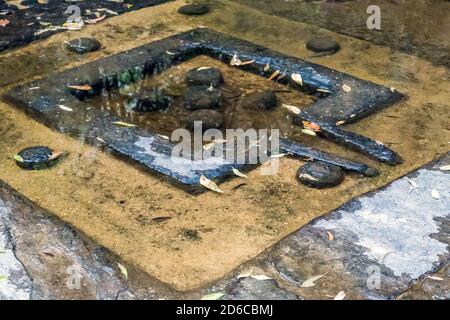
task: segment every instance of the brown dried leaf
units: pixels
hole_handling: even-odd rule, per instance
[[[88,91],[92,90],[92,87],[89,85],[69,85],[68,88],[80,91]]]
[[[202,174],[199,181],[201,185],[208,189],[218,193],[224,193],[224,191],[219,188],[217,184],[213,181],[207,178],[203,175]]]
[[[6,27],[6,25],[7,25],[11,22],[7,19],[0,19],[0,27]]]
[[[327,236],[329,241],[333,241],[334,239],[334,235],[329,231],[327,231]]]
[[[280,75],[280,71],[278,70],[277,70],[267,79],[269,80],[273,80]]]

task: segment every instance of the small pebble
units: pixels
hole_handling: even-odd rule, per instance
[[[186,5],[181,7],[178,9],[178,13],[185,15],[201,15],[205,14],[209,12],[209,9],[207,5],[199,4],[189,4],[191,5]]]
[[[338,185],[343,181],[345,176],[343,171],[340,167],[322,162],[310,162],[300,167],[297,173],[297,179],[303,184],[310,187],[319,189],[326,188],[334,187]]]
[[[188,89],[184,95],[184,106],[188,109],[192,110],[203,109],[211,109],[219,107],[222,103],[222,92],[216,88],[212,88],[205,86],[193,86]]]
[[[32,146],[34,147],[29,147],[22,150],[14,157],[18,166],[24,169],[31,170],[40,170],[49,168],[58,162],[58,157],[54,158],[52,156],[54,151],[49,148],[44,146]]]
[[[224,82],[222,74],[220,70],[216,68],[206,67],[199,67],[201,68],[196,68],[189,71],[186,76],[187,83],[191,86],[197,86],[201,85],[208,86],[219,87]]]
[[[133,99],[129,102],[129,106],[135,111],[142,112],[148,112],[155,111],[163,109],[167,109],[171,104],[173,100],[172,98],[166,95],[159,89],[155,89],[148,94],[142,97]]]
[[[80,54],[84,54],[90,52],[96,51],[100,49],[101,47],[101,43],[94,38],[77,38],[79,39],[74,39],[66,43],[66,48],[70,51]]]

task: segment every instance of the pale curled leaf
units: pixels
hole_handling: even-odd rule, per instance
[[[267,79],[269,80],[273,80],[280,75],[280,71],[278,70],[277,70]]]
[[[237,176],[239,177],[248,179],[248,176],[241,172],[237,169],[236,168],[232,168],[233,173]]]
[[[291,76],[292,80],[301,86],[303,86],[303,79],[301,75],[302,74],[292,74]]]
[[[329,231],[327,231],[327,236],[329,241],[333,241],[334,239],[334,235]]]
[[[308,279],[302,283],[301,287],[304,288],[308,288],[313,287],[315,286],[315,282],[325,276],[327,273],[324,274],[315,276]]]
[[[211,69],[211,67],[201,67],[197,68],[197,71],[199,71]]]
[[[201,185],[208,189],[218,193],[224,193],[224,191],[219,188],[215,182],[202,175],[199,181]]]
[[[344,85],[343,83],[342,88],[346,93],[347,91],[347,93],[352,91],[351,87],[345,84]]]
[[[317,181],[319,180],[315,178],[308,174],[302,173],[299,177],[303,179],[305,179],[311,181]]]
[[[64,111],[73,112],[74,110],[72,108],[62,105],[58,105],[59,108]]]
[[[265,275],[251,275],[251,279],[252,278],[259,281],[271,280],[272,278],[269,277]]]
[[[121,272],[124,276],[124,277],[128,279],[128,272],[126,268],[121,264],[117,262],[118,267]]]
[[[301,113],[301,109],[297,107],[292,105],[288,105],[283,103],[282,106],[283,107],[290,111],[292,113],[297,115]]]
[[[208,294],[202,297],[201,300],[218,300],[224,296],[225,294],[221,292],[216,292],[218,293],[214,293]]]
[[[316,132],[313,131],[309,129],[302,129],[301,132],[307,135],[313,136],[317,136]]]
[[[444,281],[444,279],[440,277],[436,276],[427,276],[427,278],[435,281]]]
[[[443,171],[450,171],[450,165],[448,165],[440,167],[440,170]]]
[[[344,300],[346,295],[344,291],[340,291],[333,299],[334,300]]]
[[[68,88],[80,91],[88,91],[92,90],[92,87],[89,85],[69,85]]]
[[[339,120],[341,121],[337,121],[336,124],[338,126],[345,124],[347,122],[344,120]]]
[[[18,162],[23,163],[24,161],[24,160],[21,156],[16,154],[15,156],[14,154],[14,159]]]

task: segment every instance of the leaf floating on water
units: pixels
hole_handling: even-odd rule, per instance
[[[392,93],[396,93],[397,91],[394,87],[390,87],[390,90]]]
[[[443,166],[439,168],[441,171],[450,171],[450,165],[445,165],[447,166]]]
[[[283,107],[287,109],[294,114],[298,115],[299,114],[301,113],[301,109],[297,107],[292,105],[288,105],[283,103],[282,106]]]
[[[280,70],[276,70],[268,79],[269,80],[273,80],[277,77],[279,76],[280,72]]]
[[[427,278],[432,280],[439,281],[444,281],[444,279],[440,277],[436,276],[427,276]]]
[[[62,105],[58,105],[59,108],[64,111],[73,112],[73,109],[69,107]]]
[[[313,131],[309,129],[302,129],[301,132],[307,135],[313,136],[317,136],[316,132]]]
[[[218,193],[224,193],[224,191],[219,188],[215,182],[207,178],[203,175],[202,174],[199,181],[201,185],[208,189]]]
[[[332,91],[326,89],[320,88],[319,88],[315,91],[323,93],[332,93]]]
[[[333,299],[334,300],[344,300],[346,295],[344,291],[340,291]]]
[[[69,85],[68,88],[80,91],[88,91],[92,90],[92,87],[89,85]]]
[[[158,134],[158,136],[164,139],[169,140],[171,139],[167,136],[165,135]]]
[[[351,87],[345,84],[342,86],[342,89],[346,92],[351,92],[352,91]]]
[[[244,174],[238,170],[234,168],[232,168],[233,173],[237,176],[240,177],[248,179],[248,176]]]
[[[282,158],[286,156],[288,154],[279,153],[281,154],[275,154],[270,156],[270,158],[274,159],[277,158]]]
[[[263,69],[264,73],[265,72],[269,71],[270,67],[269,63],[268,65],[267,63]]]
[[[334,239],[334,235],[329,231],[327,231],[327,236],[329,241],[333,241]]]
[[[299,74],[292,74],[291,77],[293,81],[297,83],[301,86],[303,86],[303,80],[301,75]]]
[[[337,121],[336,124],[338,126],[345,124],[347,122],[344,120],[339,120],[341,121]]]
[[[218,300],[224,296],[225,294],[221,292],[216,292],[218,293],[214,293],[208,294],[202,297],[201,300]]]
[[[6,27],[6,25],[7,25],[11,22],[7,19],[0,19],[0,27]]]
[[[315,282],[325,276],[327,273],[324,274],[312,277],[303,282],[301,286],[303,288],[308,288],[313,287],[315,286]]]
[[[24,160],[21,156],[16,154],[15,156],[14,154],[14,159],[18,162],[23,163],[24,161]]]
[[[431,193],[432,197],[437,200],[441,199],[440,198],[440,195],[438,191],[434,189],[433,189]]]
[[[112,122],[113,124],[126,127],[136,127],[136,125],[134,124],[132,124],[120,121],[115,121],[117,122]]]
[[[118,13],[112,10],[105,8],[100,8],[96,9],[97,11],[102,12],[106,12],[112,15],[119,15]]]
[[[117,262],[118,267],[119,269],[126,279],[128,279],[128,272],[126,268],[121,264]]]

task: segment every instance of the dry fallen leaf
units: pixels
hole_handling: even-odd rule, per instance
[[[319,180],[315,178],[308,174],[302,173],[299,177],[303,179],[305,179],[309,181],[317,181]]]
[[[10,23],[11,22],[7,19],[0,19],[0,27],[4,27]]]
[[[256,280],[262,281],[266,280],[270,280],[273,279],[269,277],[264,275],[251,275],[251,279],[252,278]]]
[[[203,144],[203,148],[205,151],[211,149],[215,146],[215,143],[213,142],[209,143],[208,143],[204,145]]]
[[[80,91],[88,91],[92,90],[92,87],[89,85],[69,85],[68,88]]]
[[[221,292],[216,292],[218,293],[214,293],[208,294],[202,297],[201,300],[218,300],[224,296],[225,294]]]
[[[48,159],[50,160],[54,160],[58,158],[67,152],[63,151],[60,151],[62,152],[53,152]]]
[[[334,235],[329,231],[327,231],[328,240],[331,241],[335,240],[334,239]]]
[[[303,80],[301,75],[299,74],[292,74],[291,77],[293,81],[297,83],[301,86],[303,86]]]
[[[351,87],[345,84],[342,86],[342,89],[346,92],[351,92],[352,91]]]
[[[234,168],[232,168],[233,173],[237,176],[240,177],[248,179],[248,176],[238,170]]]
[[[270,156],[270,158],[274,158],[272,159],[278,158],[282,158],[286,156],[288,154],[279,153],[281,154],[275,154]]]
[[[302,129],[301,132],[307,135],[313,136],[317,136],[316,132],[313,131],[309,129]]]
[[[268,80],[272,80],[276,78],[280,73],[279,69],[278,71],[277,69],[268,79]]]
[[[315,91],[323,93],[332,93],[332,91],[326,89],[320,88],[319,88]]]
[[[64,111],[73,112],[73,109],[69,107],[62,105],[58,105],[59,108]]]
[[[255,62],[255,60],[249,60],[251,61],[247,61],[241,62],[240,66],[243,66],[251,64]]]
[[[301,286],[303,288],[308,288],[313,287],[315,286],[315,282],[325,276],[327,273],[324,274],[312,277],[303,282]]]
[[[239,66],[243,63],[242,62],[239,58],[237,54],[236,54],[234,55],[233,56],[230,62],[231,67],[232,66]]]
[[[201,67],[197,68],[197,71],[199,71],[211,69],[211,67]]]
[[[346,295],[344,291],[340,291],[333,299],[334,300],[344,300],[344,299]]]
[[[119,268],[119,269],[124,276],[124,277],[128,279],[128,272],[127,270],[122,264],[118,263],[117,264]]]
[[[450,171],[450,165],[448,165],[440,167],[440,170],[443,171]]]
[[[292,105],[288,105],[283,103],[282,106],[283,107],[287,109],[294,114],[298,115],[299,114],[301,113],[301,109],[297,107]]]
[[[101,15],[103,16],[100,16],[94,19],[87,19],[84,21],[88,24],[95,24],[105,19],[106,17],[106,15]]]
[[[444,279],[440,277],[436,276],[427,276],[427,278],[432,280],[439,281],[444,281]]]
[[[315,132],[320,132],[321,130],[320,126],[312,122],[306,121],[302,121],[302,123],[305,128],[305,129],[309,129]]]
[[[263,70],[265,72],[269,71],[270,67],[270,65],[268,64],[266,64]]]
[[[347,122],[344,120],[339,120],[341,121],[337,121],[336,124],[338,126],[345,124]]]
[[[434,189],[433,189],[431,193],[431,194],[433,198],[438,200],[440,199],[440,195],[438,191]]]
[[[120,121],[115,121],[117,122],[112,122],[113,124],[126,127],[136,127],[136,125]]]
[[[202,174],[199,181],[201,185],[208,189],[218,193],[224,193],[224,191],[219,188],[215,182],[207,178],[203,175]]]

